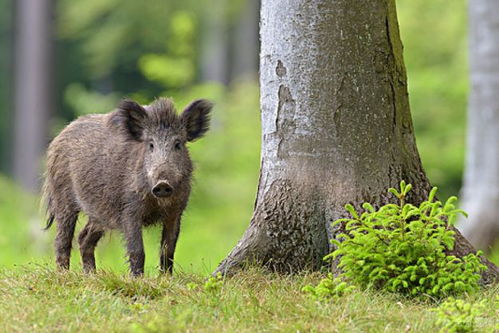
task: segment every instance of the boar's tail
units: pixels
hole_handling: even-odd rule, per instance
[[[47,230],[51,227],[53,223],[55,218],[54,214],[50,214],[47,220],[47,223],[44,229],[42,230]]]
[[[48,219],[47,217],[46,226],[42,229],[44,230],[48,230],[52,225],[55,219],[55,215],[52,209],[52,201],[51,196],[48,190],[48,185],[46,181],[45,183],[42,192],[42,202],[46,202],[45,203],[46,214],[48,214]]]

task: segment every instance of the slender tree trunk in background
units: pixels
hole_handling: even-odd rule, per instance
[[[259,46],[258,29],[260,2],[259,0],[246,0],[237,22],[233,36],[233,55],[231,75],[231,79],[234,79],[247,77],[254,78],[258,71],[258,62]]]
[[[272,269],[283,272],[292,272],[304,269],[317,269],[323,265],[323,256],[331,251],[329,240],[337,233],[329,227],[331,222],[345,216],[344,205],[351,202],[357,206],[366,201],[379,206],[393,200],[387,193],[387,187],[396,187],[402,178],[413,185],[411,201],[417,204],[426,198],[430,185],[423,171],[416,146],[408,101],[407,82],[394,0],[371,0],[306,1],[263,0],[261,11],[261,41],[260,68],[262,131],[262,155],[259,186],[253,217],[242,239],[216,270],[225,273],[247,261],[255,260]],[[459,233],[455,253],[461,255],[473,249]],[[493,278],[497,271],[491,270],[492,277],[487,273],[486,279]]]
[[[217,0],[213,2],[205,16],[204,29],[201,43],[201,81],[216,81],[227,85],[229,79],[228,51],[229,45],[229,37],[227,25],[226,10],[226,0]]]
[[[15,51],[15,116],[14,139],[14,177],[25,189],[35,192],[38,187],[41,168],[41,158],[46,145],[48,120],[51,103],[51,91],[53,77],[50,64],[51,60],[51,52],[52,0],[17,0],[16,46]]]
[[[471,86],[468,114],[468,137],[467,158],[462,192],[463,196],[463,207],[469,214],[469,219],[460,221],[459,226],[465,236],[477,247],[488,251],[499,236],[499,0],[470,0],[469,5],[470,39],[469,50],[470,54]]]
[[[14,75],[12,63],[13,55],[13,35],[14,31],[13,24],[14,5],[13,1],[8,0],[0,1],[0,99],[3,105],[0,109],[0,173],[9,171],[11,167],[10,162],[10,158],[12,142],[11,137],[13,132],[11,126],[12,108],[12,93],[13,89],[11,80]]]

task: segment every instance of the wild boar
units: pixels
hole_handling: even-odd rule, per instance
[[[160,271],[172,273],[175,248],[179,233],[181,216],[190,196],[193,167],[186,144],[203,136],[209,127],[209,115],[213,104],[203,99],[194,101],[178,116],[171,100],[161,97],[148,106],[142,106],[131,100],[123,100],[112,113],[82,116],[71,123],[50,143],[47,154],[47,169],[42,193],[47,207],[47,230],[56,220],[57,228],[55,242],[56,264],[60,269],[69,269],[71,247],[79,211],[88,215],[88,222],[81,231],[78,238],[84,272],[92,272],[96,269],[94,251],[97,244],[107,230],[116,229],[123,231],[131,274],[143,275],[145,256],[142,235],[142,227],[162,223],[162,234],[160,250]]]

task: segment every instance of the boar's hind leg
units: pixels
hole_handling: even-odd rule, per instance
[[[142,235],[141,224],[133,221],[124,221],[124,232],[127,248],[127,253],[129,257],[130,271],[133,276],[138,276],[144,274],[144,269],[145,255]]]
[[[77,218],[77,212],[61,217],[56,216],[57,224],[57,229],[55,241],[56,260],[57,266],[61,269],[69,269],[70,263],[70,256],[72,244],[72,240],[74,236],[75,227]]]
[[[98,228],[93,224],[90,218],[88,222],[85,226],[80,233],[78,238],[79,238],[80,251],[84,273],[88,273],[95,272],[96,268],[94,251],[97,244],[104,234],[104,231]]]
[[[163,226],[160,255],[160,268],[161,272],[165,273],[166,272],[173,273],[174,254],[179,233],[180,225],[180,218],[176,218],[171,221],[166,221]]]

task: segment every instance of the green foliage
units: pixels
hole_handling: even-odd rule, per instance
[[[309,294],[312,298],[320,300],[331,299],[338,299],[345,295],[350,293],[355,290],[355,286],[351,285],[344,281],[340,278],[335,278],[332,273],[329,273],[327,277],[322,279],[315,287],[311,285],[307,285],[301,290]]]
[[[339,259],[339,266],[343,271],[344,277],[361,286],[366,287],[370,286],[413,296],[429,295],[438,298],[450,295],[476,291],[479,287],[480,272],[486,268],[479,259],[481,253],[469,254],[461,259],[445,253],[454,248],[454,231],[451,230],[449,221],[459,214],[466,214],[461,210],[455,208],[456,197],[451,197],[443,204],[435,198],[437,189],[433,188],[427,200],[416,206],[406,202],[406,197],[412,186],[401,181],[399,191],[393,188],[388,189],[398,200],[398,204],[387,204],[376,210],[369,202],[362,205],[364,212],[360,214],[350,203],[345,207],[352,217],[336,220],[333,225],[343,225],[345,232],[332,242],[338,247],[325,259]]]
[[[203,287],[205,291],[212,293],[216,293],[216,292],[220,291],[223,285],[223,278],[222,274],[219,272],[215,275],[217,276],[212,276],[208,278]]]
[[[141,56],[138,62],[139,67],[144,76],[152,81],[157,81],[165,87],[173,88],[177,88],[192,84],[195,77],[195,51],[193,47],[196,24],[192,15],[184,11],[173,13],[170,24],[171,38],[167,40],[166,47],[166,53],[160,54],[148,54]]]
[[[115,93],[104,94],[94,91],[88,90],[82,85],[78,83],[71,83],[66,89],[64,98],[66,103],[76,112],[78,116],[97,113],[108,112],[116,106],[121,97]],[[61,129],[58,129],[59,130],[51,135],[56,136]],[[92,101],[92,103],[88,103],[88,101]]]
[[[172,1],[152,0],[145,2],[139,2],[131,0],[62,0],[57,3],[57,25],[59,37],[64,40],[77,41],[70,49],[77,54],[81,52],[83,56],[80,65],[86,70],[85,77],[94,79],[98,79],[120,71],[127,71],[126,66],[130,64],[130,60],[145,52],[151,51],[164,43],[169,31],[170,14],[176,10],[175,5]]]
[[[433,310],[437,313],[437,318],[436,325],[440,328],[440,332],[451,333],[461,333],[474,332],[477,318],[483,315],[485,308],[485,299],[478,303],[469,303],[459,299],[454,299],[453,297],[449,297],[446,301],[442,303],[439,307]]]

